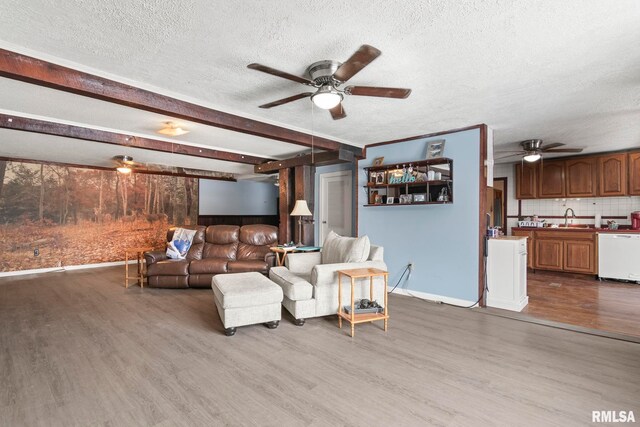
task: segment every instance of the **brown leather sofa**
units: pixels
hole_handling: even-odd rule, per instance
[[[227,273],[252,272],[268,273],[269,269],[275,265],[275,254],[271,252],[269,248],[277,244],[278,227],[267,225],[247,225],[243,227],[223,225],[184,227],[196,230],[192,245],[188,252],[185,260],[167,259],[165,251],[152,251],[144,254],[147,265],[148,286],[152,287],[167,288],[210,287],[214,275]],[[173,238],[175,227],[169,229],[167,233],[167,242]]]

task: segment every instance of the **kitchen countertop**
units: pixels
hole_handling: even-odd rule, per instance
[[[512,227],[512,231],[566,231],[575,232],[608,233],[613,233],[626,234],[624,233],[640,234],[640,230],[634,230],[630,229],[630,226],[621,226],[622,228],[617,229],[613,230],[606,228],[596,228],[592,226],[586,227],[580,226],[560,227],[556,228],[548,227],[539,228],[529,227]]]

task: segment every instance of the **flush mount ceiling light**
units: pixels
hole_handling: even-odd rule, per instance
[[[170,122],[165,122],[165,127],[157,131],[158,133],[170,136],[180,136],[188,133],[191,132],[178,126],[174,123],[169,121]]]
[[[317,107],[322,109],[329,110],[337,106],[343,99],[343,95],[330,85],[326,85],[319,88],[317,92],[311,96],[312,101]]]
[[[117,171],[124,174],[128,174],[132,172],[130,165],[133,164],[133,158],[130,156],[123,155],[121,156],[117,156],[114,158],[118,164],[116,168]]]

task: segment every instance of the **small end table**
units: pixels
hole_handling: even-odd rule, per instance
[[[280,246],[276,246],[269,249],[276,254],[277,266],[283,266],[288,253],[303,252],[316,252],[322,249],[319,247],[313,247],[309,246],[297,247],[293,246],[287,247]]]
[[[387,294],[388,276],[388,272],[380,269],[372,268],[361,268],[357,269],[339,270],[338,273],[338,318],[339,328],[342,328],[342,319],[351,323],[351,337],[354,337],[355,329],[355,324],[380,320],[384,320],[384,331],[387,331],[389,315],[388,314],[388,299]],[[384,309],[383,313],[364,313],[356,314],[354,296],[355,279],[362,278],[369,278],[370,295],[370,299],[373,300],[373,278],[379,276],[384,276]],[[346,276],[350,278],[351,292],[351,297],[350,301],[351,305],[349,314],[344,312],[342,304],[342,276]]]
[[[130,280],[136,280],[142,289],[144,286],[144,258],[143,256],[144,252],[154,250],[150,247],[135,247],[133,248],[126,248],[124,252],[125,252],[125,287],[128,288]],[[137,270],[135,276],[129,276],[129,256],[130,254],[133,259],[134,254],[137,262]]]

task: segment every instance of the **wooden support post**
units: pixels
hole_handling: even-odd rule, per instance
[[[287,168],[279,170],[279,243],[282,244],[287,243],[293,240],[292,232],[290,212],[293,207],[293,183],[292,170]]]
[[[315,167],[309,165],[295,166],[295,196],[294,200],[306,200],[309,208],[312,213],[314,210],[314,191]],[[313,246],[315,241],[314,232],[314,225],[312,217],[302,217],[303,222],[302,231],[303,237],[302,242],[304,245]],[[299,240],[299,228],[297,225],[297,218],[295,218],[294,239],[297,243]]]

